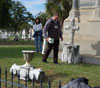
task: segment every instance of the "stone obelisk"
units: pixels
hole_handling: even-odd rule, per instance
[[[96,0],[95,5],[95,15],[94,15],[98,20],[98,17],[100,21],[100,0]]]
[[[79,17],[80,19],[80,24],[79,22],[80,30],[81,31],[76,32],[75,35],[75,42],[79,44],[81,46],[80,51],[81,56],[82,54],[82,62],[83,62],[94,64],[94,63],[96,64],[98,63],[100,66],[100,62],[98,60],[99,60],[98,58],[100,58],[100,0],[73,0],[73,5],[68,18],[66,18],[64,22],[64,26],[63,28],[67,25],[69,24],[70,20],[70,18],[75,17]],[[69,38],[68,30],[67,32],[64,28],[63,30],[63,34],[64,40],[63,42],[65,42],[63,43],[68,42]],[[93,60],[89,58],[91,57],[92,58],[96,57],[95,60],[91,61]],[[77,26],[77,21],[75,18],[75,20]],[[96,60],[96,58],[97,59],[97,63]]]
[[[78,9],[79,8],[78,1],[80,0],[73,0],[73,3],[72,8],[74,9]]]
[[[78,4],[79,0],[73,0],[72,9],[70,13],[70,18],[71,18],[74,17],[72,18],[79,17],[79,2]]]

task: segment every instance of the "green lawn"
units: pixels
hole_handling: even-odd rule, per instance
[[[15,41],[8,39],[5,40],[1,39],[0,40],[0,45],[33,45],[34,43],[34,41],[32,40],[23,40]]]
[[[89,79],[89,83],[91,86],[95,86],[100,85],[100,66],[85,64],[79,64],[75,65],[64,63],[59,60],[59,64],[56,64],[58,65],[52,63],[52,59],[50,58],[48,59],[48,63],[44,63],[41,61],[42,57],[43,56],[39,53],[36,53],[31,63],[31,64],[37,68],[41,68],[45,71],[46,77],[43,85],[45,86],[42,88],[49,88],[47,87],[48,79],[49,78],[50,78],[52,86],[52,88],[58,88],[58,83],[60,79],[62,81],[62,85],[66,84],[71,78],[81,77],[85,77]],[[10,75],[9,70],[11,66],[15,63],[19,65],[21,65],[25,63],[24,59],[23,61],[23,56],[21,51],[24,50],[34,50],[34,47],[31,45],[18,45],[14,46],[0,46],[0,65],[2,68],[2,79],[4,79],[4,68],[7,67],[8,71],[8,80],[10,80]],[[39,83],[35,83],[35,88],[39,88]],[[16,77],[14,81],[17,82],[17,78]],[[33,83],[29,83],[29,86],[33,85],[31,84]],[[21,83],[23,84],[23,80]],[[3,82],[2,85],[4,85]]]

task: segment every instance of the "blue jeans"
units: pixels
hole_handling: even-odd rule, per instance
[[[42,45],[41,36],[40,35],[33,37],[35,38],[35,42],[36,52],[42,52]]]

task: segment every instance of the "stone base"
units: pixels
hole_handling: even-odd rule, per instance
[[[64,62],[72,63],[76,64],[80,62],[80,58],[79,60],[80,56],[79,51],[80,48],[79,45],[75,44],[73,45],[66,43],[68,44],[64,44],[62,55],[61,61],[62,60]]]
[[[82,63],[90,64],[99,65],[100,65],[100,56],[91,55],[87,54],[82,55],[84,54],[80,55],[82,56]]]
[[[27,76],[27,80],[33,80],[33,79],[37,81],[39,81],[41,77],[41,80],[44,80],[45,76],[45,74],[44,72],[41,68],[37,69],[33,68],[35,67],[26,67],[23,65],[17,65],[16,64],[12,65],[12,67],[10,68],[10,72],[14,71],[13,72],[14,75],[18,75],[19,74],[20,75],[20,79],[25,80],[26,80],[26,76]]]
[[[89,55],[86,54],[80,54],[79,58],[79,62],[83,63],[88,64],[100,65],[100,56],[92,55],[87,54]],[[62,55],[61,57],[62,51],[60,51],[58,55],[58,57],[61,61],[62,59]],[[49,56],[51,58],[53,58],[53,52],[51,52]],[[62,61],[65,62],[67,61]]]

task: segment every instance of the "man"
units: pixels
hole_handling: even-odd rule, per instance
[[[54,50],[53,55],[54,53],[53,58],[53,62],[56,64],[58,64],[58,58],[59,44],[59,38],[60,38],[62,42],[63,40],[63,39],[62,35],[60,22],[58,20],[59,17],[58,14],[54,14],[54,16],[49,19],[46,23],[43,30],[44,36],[44,37],[48,43],[48,47],[44,55],[42,60],[43,62],[47,62],[47,59],[53,47],[53,52]],[[49,42],[49,38],[50,39],[54,40],[54,42],[52,43]]]

